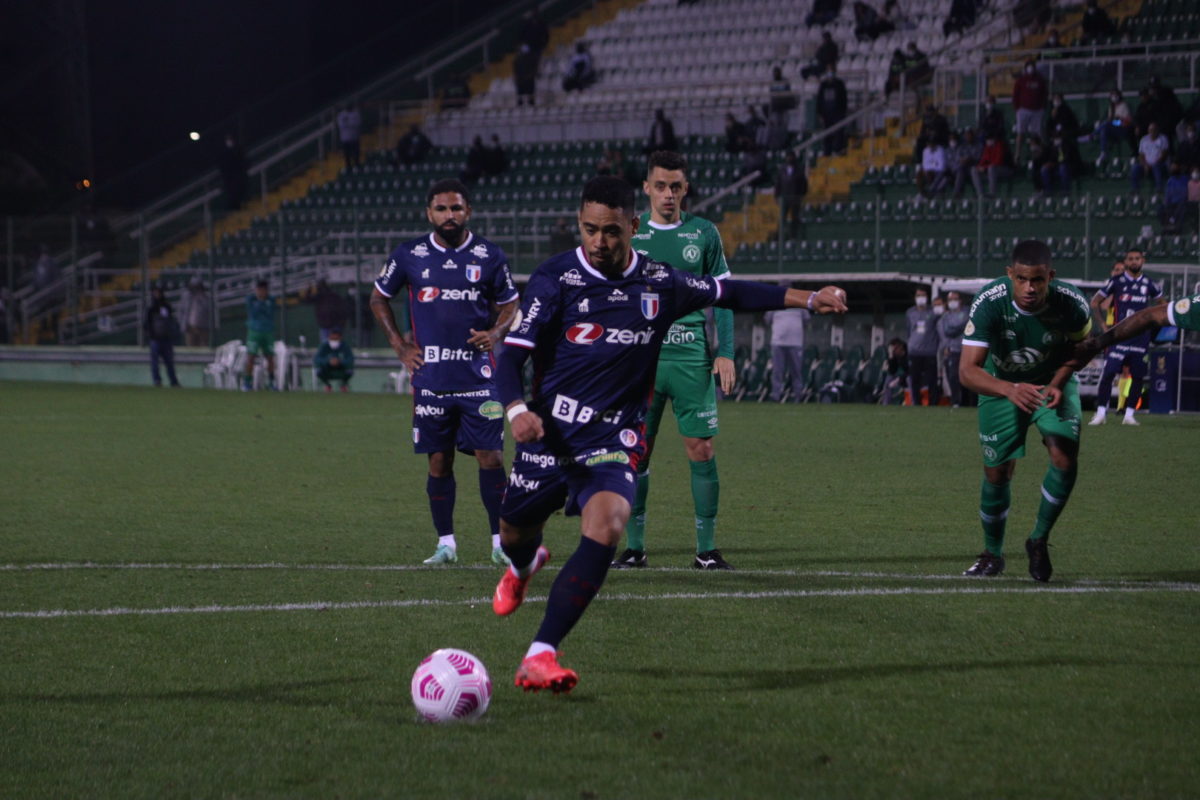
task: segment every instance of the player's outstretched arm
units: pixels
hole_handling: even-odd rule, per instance
[[[1136,337],[1149,330],[1169,325],[1168,306],[1164,304],[1150,307],[1131,315],[1119,323],[1097,335],[1090,336],[1076,346],[1072,356],[1072,360],[1081,360],[1084,365],[1105,348]]]
[[[369,302],[369,306],[380,327],[384,330],[390,344],[400,360],[411,372],[415,372],[424,362],[416,345],[406,341],[398,329],[393,311],[389,299],[376,288],[372,292]]]
[[[1046,398],[1043,387],[1035,384],[1009,382],[989,374],[984,368],[988,352],[986,347],[964,344],[960,364],[959,375],[960,381],[965,388],[983,395],[1006,398],[1020,409],[1029,413],[1033,412],[1045,402]]]
[[[807,290],[791,289],[748,281],[726,280],[721,282],[722,294],[715,304],[720,307],[744,311],[763,311],[787,308],[805,308],[815,313],[844,313],[847,309],[845,291],[839,287],[827,286],[815,292]]]

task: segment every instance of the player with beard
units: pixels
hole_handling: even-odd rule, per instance
[[[1003,542],[1011,498],[1010,485],[1018,458],[1024,457],[1026,434],[1035,425],[1050,456],[1050,465],[1044,477],[1035,526],[1026,542],[1030,576],[1039,582],[1049,581],[1052,571],[1047,546],[1049,533],[1070,497],[1077,475],[1081,413],[1072,350],[1092,330],[1089,304],[1077,287],[1055,279],[1049,248],[1041,241],[1027,240],[1015,246],[1007,275],[984,286],[974,299],[963,335],[959,377],[964,387],[979,394],[978,414],[979,439],[985,465],[979,512],[983,528],[984,550],[965,574],[969,576],[998,576],[1004,569]]]
[[[1101,329],[1105,327],[1100,313],[1101,305],[1106,298],[1113,298],[1113,319],[1117,323],[1153,305],[1165,303],[1160,287],[1143,274],[1145,259],[1144,252],[1139,248],[1130,248],[1125,255],[1123,272],[1112,276],[1091,300],[1091,306],[1099,321]],[[1139,425],[1134,416],[1136,407],[1148,369],[1147,356],[1151,335],[1147,332],[1109,349],[1098,387],[1096,411],[1088,425],[1104,425],[1110,400],[1113,381],[1126,366],[1130,369],[1131,382],[1122,425]]]
[[[527,285],[520,320],[508,335],[498,365],[497,384],[517,445],[501,515],[501,542],[512,563],[495,590],[492,609],[500,616],[512,614],[523,602],[530,579],[550,558],[541,540],[547,519],[564,505],[567,516],[581,516],[581,539],[552,584],[540,627],[517,672],[515,684],[528,690],[571,691],[579,676],[558,664],[557,647],[579,620],[602,585],[631,513],[639,460],[645,455],[644,423],[661,344],[677,319],[711,305],[747,311],[799,307],[823,313],[846,311],[844,291],[832,286],[813,292],[684,272],[635,252],[631,243],[639,225],[632,186],[617,177],[597,176],[585,185],[577,218],[583,246],[550,258],[536,269]],[[525,362],[532,357],[535,380],[527,404],[521,377]]]
[[[499,541],[499,509],[507,479],[502,465],[503,411],[495,393],[493,348],[509,328],[517,308],[518,294],[512,282],[506,255],[499,246],[467,230],[471,212],[468,190],[460,181],[451,179],[436,182],[428,191],[426,213],[433,230],[429,235],[401,243],[391,254],[374,286],[369,305],[397,355],[412,375],[414,451],[428,455],[427,492],[438,540],[436,551],[423,563],[433,565],[457,562],[457,543],[452,522],[457,488],[453,468],[456,449],[476,457],[479,468],[479,491],[490,522],[493,563],[508,565]],[[408,339],[399,332],[390,299],[406,287],[412,330]]]

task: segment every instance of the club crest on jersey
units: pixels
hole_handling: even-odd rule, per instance
[[[648,320],[652,320],[656,318],[660,309],[660,298],[658,293],[645,292],[641,296],[641,310],[644,317]]]
[[[619,434],[619,437],[622,445],[628,448],[633,448],[637,443],[637,435],[632,429],[622,429]]]
[[[482,265],[470,264],[465,267],[465,274],[468,280],[473,283],[479,281],[482,276]]]
[[[567,340],[575,344],[590,345],[599,339],[604,333],[604,327],[596,323],[582,322],[574,325],[569,328],[566,333]]]
[[[1174,307],[1177,314],[1185,314],[1189,311],[1191,304],[1190,298],[1183,298],[1176,302]]]
[[[412,255],[422,258],[429,256],[429,250],[427,244],[423,242],[421,242],[414,247],[411,251]]]
[[[488,252],[487,247],[481,243],[473,247],[470,252],[476,257],[480,259],[486,259],[488,256]]]
[[[697,245],[689,243],[682,250],[682,257],[689,263],[698,263],[701,255],[701,250]]]

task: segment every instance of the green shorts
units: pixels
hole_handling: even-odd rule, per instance
[[[269,356],[273,355],[274,347],[274,335],[272,332],[258,331],[248,331],[245,343],[248,355],[258,355]]]
[[[709,366],[692,362],[660,361],[657,366],[653,398],[646,417],[646,436],[656,436],[667,401],[671,401],[679,432],[683,437],[708,438],[718,434],[718,421],[714,377]]]
[[[1053,409],[1042,407],[1031,414],[1020,410],[1006,398],[980,395],[978,414],[979,436],[985,467],[995,467],[1025,455],[1025,440],[1030,424],[1035,425],[1044,438],[1053,435],[1075,442],[1079,441],[1082,415],[1076,380],[1072,379],[1063,389],[1063,396],[1060,405]]]

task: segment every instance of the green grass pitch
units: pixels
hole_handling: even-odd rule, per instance
[[[459,456],[457,524],[462,562],[449,570],[418,567],[433,550],[422,459],[410,452],[410,401],[394,396],[239,393],[0,383],[0,797],[575,798],[1196,797],[1200,792],[1200,551],[1197,545],[1200,418],[1150,417],[1139,427],[1084,428],[1081,480],[1051,539],[1056,576],[1047,587],[1028,579],[1022,542],[1032,523],[1047,459],[1035,436],[1015,476],[1006,576],[981,582],[958,576],[982,547],[976,508],[981,469],[972,410],[723,404],[716,448],[723,483],[717,542],[738,572],[711,575],[688,570],[694,542],[686,462],[673,430],[662,437],[654,463],[648,538],[651,570],[611,573],[601,594],[564,646],[562,662],[579,670],[582,682],[570,696],[524,695],[510,682],[537,624],[554,570],[577,544],[578,520],[553,517],[546,536],[556,562],[534,581],[528,605],[510,618],[496,619],[487,603],[496,580],[472,459]],[[409,697],[410,674],[423,656],[439,647],[462,647],[483,658],[495,683],[491,709],[477,725],[433,726],[416,723]],[[109,615],[49,616],[42,612],[109,610]]]

